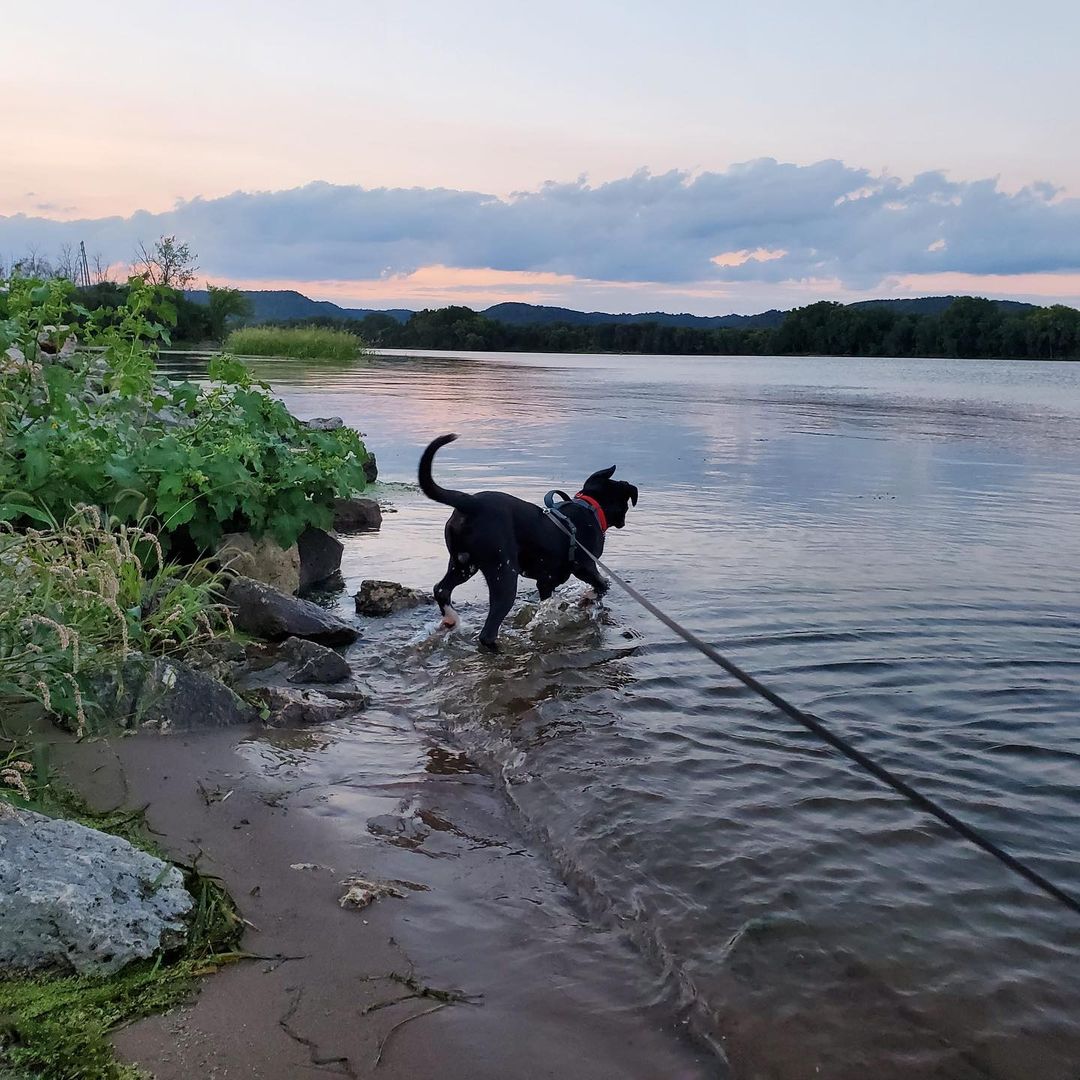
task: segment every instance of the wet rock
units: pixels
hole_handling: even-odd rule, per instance
[[[368,456],[362,466],[365,477],[368,483],[375,483],[378,473],[376,458],[374,454],[369,451]]]
[[[296,668],[287,678],[290,683],[339,683],[349,678],[351,670],[346,660],[340,654],[315,642],[293,637],[288,639],[282,645],[278,653]]]
[[[418,848],[431,833],[432,829],[416,816],[407,817],[393,814],[383,814],[368,819],[367,824],[368,831],[373,835],[387,840],[394,845],[407,848]]]
[[[318,586],[333,583],[341,583],[340,568],[343,546],[337,538],[321,529],[309,527],[299,536],[297,544],[300,561],[299,590],[303,591]]]
[[[247,697],[265,711],[265,721],[276,726],[300,726],[326,723],[354,713],[366,705],[363,694],[357,693],[354,700],[343,700],[337,696],[332,697],[317,690],[272,685],[257,688],[250,691]]]
[[[258,717],[256,711],[207,670],[201,670],[186,663],[162,658],[148,658],[135,654],[125,660],[119,671],[100,677],[96,694],[110,718],[126,727],[148,727],[170,732],[226,727],[254,722]]]
[[[234,622],[238,629],[264,639],[275,640],[293,636],[310,639],[329,645],[350,644],[359,636],[356,629],[328,611],[309,601],[293,597],[260,582],[244,577],[238,577],[229,586],[227,600],[233,611]]]
[[[334,417],[324,418],[316,417],[303,422],[309,430],[325,432],[338,430],[344,428],[344,423],[341,417]]]
[[[249,533],[232,533],[224,535],[216,553],[217,559],[237,574],[268,585],[289,594],[295,593],[301,586],[301,557],[297,544],[284,550],[268,535],[255,540]]]
[[[347,499],[334,499],[334,529],[341,531],[378,531],[381,527],[383,516],[380,506],[374,499],[362,498],[351,498]]]
[[[194,905],[178,870],[118,838],[72,822],[55,819],[20,809],[0,819],[0,970],[12,972],[47,968],[82,974],[111,974],[134,960],[149,958],[160,948],[179,945],[187,932],[182,918]]]
[[[370,616],[385,616],[414,607],[433,602],[431,596],[427,593],[392,582],[373,580],[363,580],[355,597],[356,609],[358,613]]]

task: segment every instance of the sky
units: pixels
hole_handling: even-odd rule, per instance
[[[0,262],[31,251],[48,256],[79,240],[122,274],[139,244],[173,233],[199,253],[199,280],[257,288],[295,288],[311,296],[364,307],[486,306],[506,299],[619,311],[749,312],[833,299],[963,292],[1080,305],[1080,63],[1080,4],[1055,0],[934,0],[891,4],[830,1],[550,0],[543,4],[431,0],[188,1],[181,6],[54,0],[5,12],[0,87]]]

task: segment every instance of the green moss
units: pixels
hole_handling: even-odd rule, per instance
[[[199,977],[244,956],[237,950],[244,925],[222,885],[192,869],[185,869],[185,883],[196,901],[185,945],[180,949],[130,966],[109,977],[34,975],[0,980],[0,1080],[135,1080],[145,1074],[115,1061],[108,1034],[120,1024],[167,1009],[190,998]],[[142,827],[142,814],[119,812],[95,815],[75,795],[49,783],[48,810],[116,834],[145,849],[153,850]]]

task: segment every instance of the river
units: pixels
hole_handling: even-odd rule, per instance
[[[345,577],[384,577],[428,589],[446,568],[441,526],[448,512],[411,489],[419,451],[435,435],[454,430],[461,440],[440,452],[434,473],[444,486],[505,490],[538,503],[549,487],[575,491],[587,474],[612,464],[642,492],[625,530],[609,532],[605,558],[640,590],[781,693],[1078,896],[1080,891],[1080,364],[993,361],[466,354],[381,355],[349,367],[261,360],[256,369],[300,417],[337,415],[366,433],[395,510],[379,534],[347,545]],[[972,1078],[1074,1080],[1080,1075],[1080,921],[847,763],[690,650],[616,589],[598,612],[580,608],[575,584],[542,606],[526,581],[496,657],[479,653],[474,642],[486,605],[476,582],[458,590],[463,628],[434,636],[430,609],[396,617],[355,663],[389,692],[419,731],[434,731],[496,775],[534,843],[541,845],[597,925],[620,928],[664,1006],[728,1060],[735,1080]]]

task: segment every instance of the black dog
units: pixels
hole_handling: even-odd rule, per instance
[[[451,605],[452,590],[481,571],[489,588],[489,612],[479,639],[486,648],[495,649],[499,628],[515,601],[519,575],[535,580],[541,599],[546,599],[572,575],[592,586],[600,596],[609,586],[589,558],[575,547],[565,533],[538,507],[505,493],[489,491],[471,494],[441,488],[432,478],[432,464],[437,450],[458,438],[450,433],[435,440],[425,449],[419,464],[419,487],[431,499],[455,508],[444,530],[450,557],[447,573],[433,590],[447,628],[457,625],[457,616]],[[575,525],[577,542],[598,558],[602,554],[607,526],[624,527],[628,504],[637,505],[639,491],[633,484],[612,480],[614,466],[591,474],[574,500],[560,505],[559,510]]]

